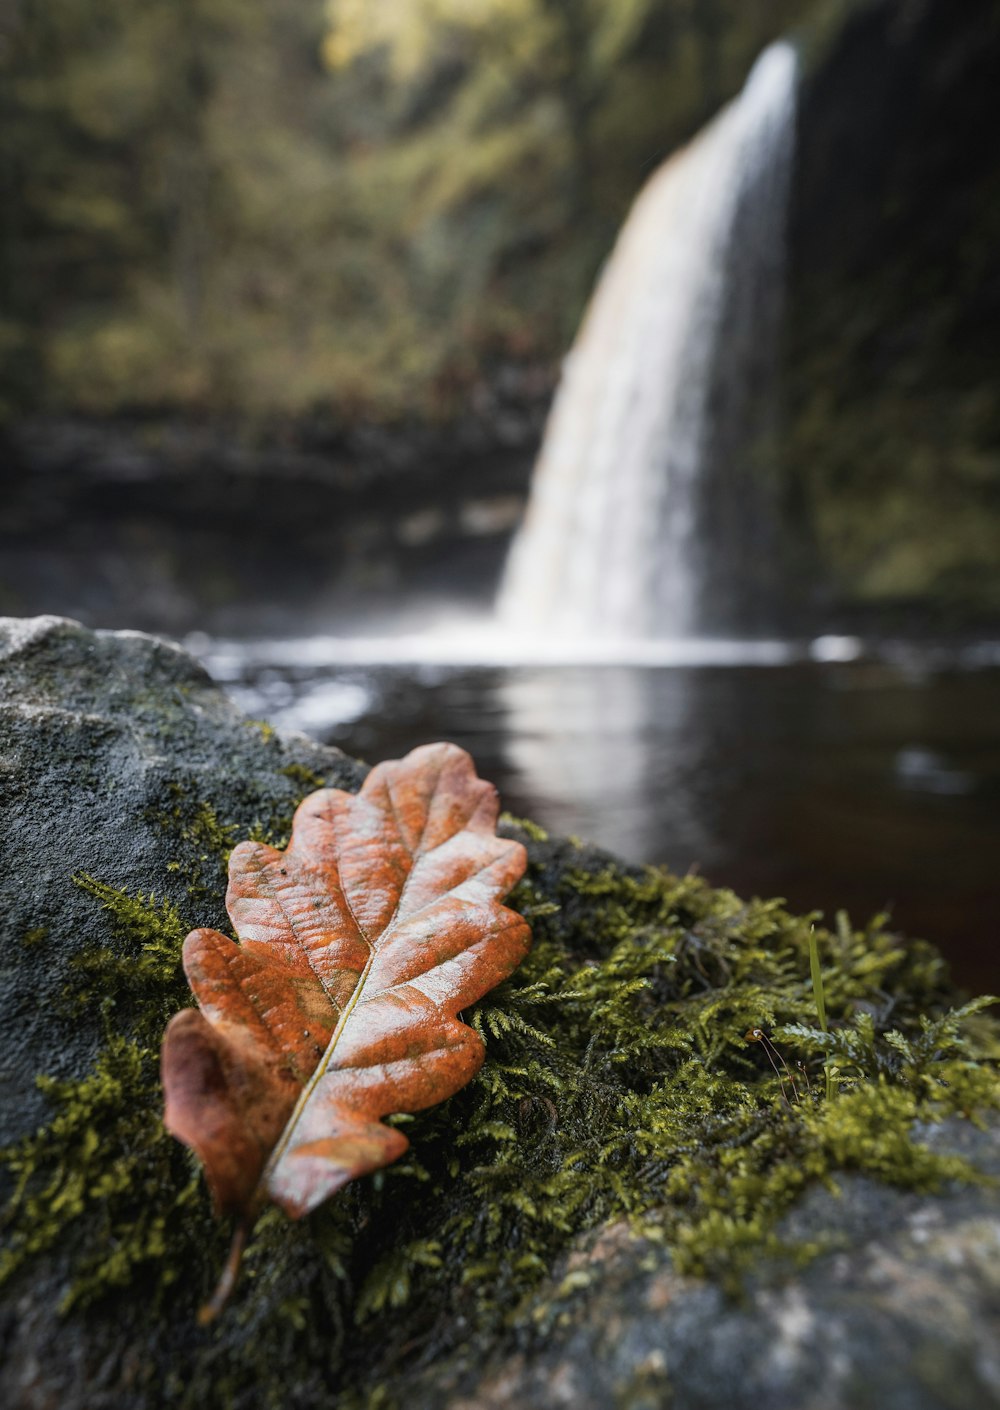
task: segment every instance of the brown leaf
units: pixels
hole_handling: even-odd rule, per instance
[[[380,1118],[429,1106],[448,1097],[473,1077],[483,1062],[483,1042],[456,1015],[511,973],[530,948],[530,931],[524,919],[498,903],[525,871],[524,847],[494,836],[498,805],[494,787],[477,778],[470,756],[454,745],[436,743],[373,769],[357,796],[331,789],[311,794],[298,808],[287,851],[247,841],[232,852],[227,907],[241,944],[213,930],[194,930],[184,943],[184,968],[201,1009],[181,1011],[168,1025],[161,1054],[168,1129],[200,1157],[219,1213],[236,1213],[244,1229],[269,1199],[298,1219],[355,1177],[394,1161],[408,1146],[407,1138]]]

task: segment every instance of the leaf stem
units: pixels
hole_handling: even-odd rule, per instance
[[[242,1219],[237,1222],[229,1252],[216,1287],[209,1301],[202,1306],[198,1314],[198,1325],[207,1325],[214,1321],[229,1300],[235,1286],[250,1228],[249,1220]]]

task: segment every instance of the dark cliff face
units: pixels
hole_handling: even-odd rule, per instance
[[[415,421],[390,427],[289,422],[255,433],[246,424],[177,419],[33,420],[0,434],[0,612],[68,612],[87,623],[181,633],[192,630],[300,633],[349,618],[355,628],[362,619],[359,603],[376,618],[429,604],[443,591],[487,604],[499,576],[511,531],[519,520],[553,380],[544,369],[502,369],[468,413],[446,425]]]
[[[994,393],[1000,320],[1000,274],[994,254],[1000,240],[1000,172],[995,145],[996,95],[1000,88],[1000,7],[992,0],[957,5],[944,0],[893,1],[863,7],[814,63],[804,85],[793,212],[786,461],[794,517],[809,525],[833,602],[842,608],[909,609],[943,622],[993,618],[1000,612],[1000,583],[994,547],[1000,539],[1000,426]]]

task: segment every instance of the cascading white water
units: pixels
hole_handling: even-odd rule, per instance
[[[774,364],[784,278],[785,221],[794,142],[797,60],[793,47],[781,41],[761,54],[742,92],[691,144],[663,165],[640,194],[611,255],[564,370],[534,475],[526,518],[512,548],[497,606],[500,621],[510,629],[547,636],[609,639],[685,637],[705,628],[704,601],[712,544],[700,542],[699,523],[709,460],[728,459],[760,413],[763,371]]]

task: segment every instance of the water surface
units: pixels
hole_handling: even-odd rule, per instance
[[[856,922],[885,909],[901,930],[940,943],[961,983],[995,989],[1000,983],[1000,668],[969,669],[904,652],[900,659],[756,666],[332,665],[292,663],[207,651],[208,662],[250,712],[332,743],[373,763],[429,741],[448,738],[471,750],[481,773],[499,785],[505,807],[561,833],[581,836],[634,861],[664,863],[680,873],[694,866],[712,881],[746,894],[781,895],[798,911],[846,909]]]

